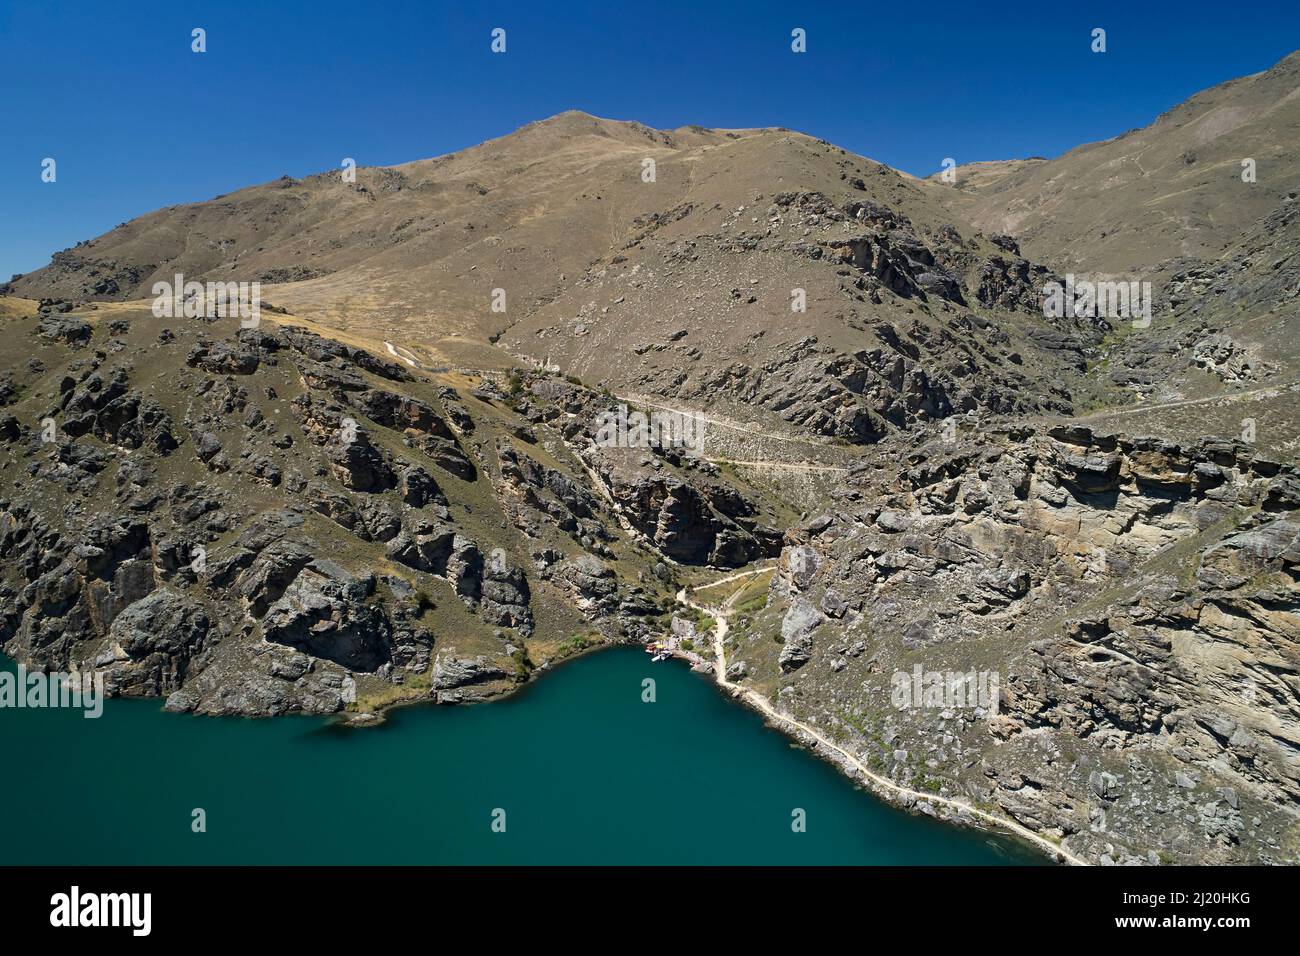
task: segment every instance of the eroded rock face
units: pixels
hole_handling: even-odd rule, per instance
[[[555,428],[579,457],[589,481],[596,481],[596,491],[541,464],[512,442],[497,442],[505,504],[518,500],[525,508],[510,509],[517,524],[535,536],[537,517],[567,532],[589,551],[607,559],[613,555],[604,543],[615,540],[610,524],[629,529],[660,553],[679,563],[734,567],[779,553],[781,535],[766,523],[761,507],[733,484],[723,479],[717,466],[702,458],[689,442],[664,440],[609,445],[601,439],[603,418],[616,410],[605,396],[553,382],[544,382],[520,408],[530,421]]]
[[[897,466],[859,473],[842,494],[843,507],[793,532],[771,590],[769,615],[733,653],[745,660],[750,676],[781,679],[780,699],[793,699],[899,781],[994,802],[1004,812],[1094,859],[1146,861],[1152,847],[1169,858],[1280,862],[1295,838],[1300,791],[1295,676],[1300,658],[1300,513],[1292,496],[1295,470],[1264,459],[1245,443],[1213,440],[1186,447],[1155,439],[1096,434],[1077,426],[1048,430],[1008,429],[896,449]],[[897,672],[909,688],[914,666],[927,672],[998,673],[997,708],[894,706]]]
[[[202,649],[211,625],[205,609],[191,598],[170,588],[163,587],[130,604],[114,620],[108,634],[108,650],[93,663],[107,666],[106,687],[108,692],[131,696],[156,696],[170,694],[183,684],[188,664]]]
[[[128,448],[149,447],[164,455],[179,446],[179,441],[173,433],[172,420],[156,401],[144,399],[139,392],[130,390],[128,370],[120,366],[109,371],[90,370],[78,381],[68,378],[64,380],[61,396],[64,432],[74,437],[92,434],[106,442]]]
[[[37,333],[43,338],[52,342],[60,342],[75,348],[83,347],[90,341],[92,333],[91,325],[83,320],[58,314],[70,307],[70,303],[62,302],[50,302],[43,300],[41,304],[42,316]]]
[[[315,559],[299,571],[277,600],[269,606],[262,620],[263,633],[266,640],[287,645],[354,670],[373,671],[391,658],[391,626],[383,611],[365,602],[374,592],[374,574],[353,575],[327,559]]]
[[[561,563],[554,572],[554,576],[566,584],[574,598],[576,606],[592,618],[613,613],[618,607],[618,584],[615,572],[593,556],[584,556],[574,561]]]
[[[445,574],[455,591],[470,608],[475,607],[482,594],[483,566],[483,558],[478,546],[464,534],[454,533],[451,540],[450,551],[446,559]]]
[[[598,551],[600,542],[613,539],[605,525],[610,519],[607,507],[596,494],[555,469],[546,467],[520,450],[510,441],[503,439],[497,442],[498,465],[503,489],[502,500],[509,510],[516,525],[537,536],[536,521],[544,521]]]
[[[474,541],[448,525],[419,520],[388,544],[387,554],[395,560],[409,567],[436,575],[447,580],[464,603],[471,610],[477,608],[483,592],[484,574],[483,556]]]
[[[779,549],[780,535],[754,521],[755,512],[751,504],[734,491],[713,483],[690,483],[676,478],[645,475],[629,479],[615,473],[611,479],[611,490],[634,526],[664,554],[682,563],[734,567],[775,554]]]
[[[780,633],[783,647],[778,659],[778,664],[783,672],[787,673],[797,670],[810,660],[813,646],[813,634],[824,620],[823,614],[803,598],[795,598],[782,620]]]
[[[326,451],[333,467],[334,476],[347,488],[367,492],[383,491],[395,486],[396,479],[383,453],[372,444],[366,435],[358,433],[353,440],[342,440],[329,446]]]
[[[485,620],[498,626],[518,628],[523,634],[531,633],[533,624],[529,603],[531,591],[523,571],[510,560],[502,548],[492,550],[483,567],[481,589],[481,611]]]
[[[19,376],[0,377],[0,402],[31,405],[0,423],[5,452],[0,500],[0,545],[4,550],[0,645],[31,667],[101,671],[110,695],[167,696],[169,709],[208,713],[334,713],[383,684],[408,697],[419,695],[431,669],[434,638],[427,613],[441,604],[451,619],[470,614],[521,635],[531,632],[533,595],[517,566],[485,561],[476,540],[457,529],[450,502],[427,462],[468,480],[477,470],[433,403],[401,392],[411,377],[392,363],[304,332],[269,327],[221,333],[209,320],[182,320],[162,331],[122,318],[92,326],[55,302],[28,323],[36,341],[58,340],[56,390],[45,395],[32,387],[47,365],[33,359]],[[527,674],[526,655],[495,635],[479,641],[486,658]],[[139,373],[138,355],[151,352],[150,379]],[[375,574],[391,560],[409,575]],[[439,400],[453,402],[455,391],[442,388]],[[176,439],[172,419],[179,421],[186,439]],[[189,454],[169,456],[184,442]]]
[[[504,669],[490,662],[481,656],[473,658],[445,658],[440,656],[434,661],[431,693],[439,702],[454,703],[473,698],[472,685],[489,684],[507,680],[510,676]]]
[[[447,500],[434,479],[420,466],[409,466],[403,470],[400,480],[400,487],[403,504],[415,508],[421,508],[432,505],[444,520],[447,516]]]
[[[408,443],[421,451],[440,467],[462,480],[473,480],[477,469],[459,446],[455,434],[444,419],[428,404],[418,399],[378,389],[367,390],[346,395],[346,400],[363,415],[380,424],[403,433]]]
[[[250,375],[257,371],[260,362],[260,356],[258,350],[223,341],[213,342],[202,341],[191,350],[187,358],[187,364],[218,374]]]

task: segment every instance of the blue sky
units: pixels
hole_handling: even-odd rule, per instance
[[[1300,2],[1248,2],[998,4],[994,14],[978,3],[700,2],[507,3],[299,0],[249,2],[0,0],[0,279],[41,266],[53,252],[159,206],[196,201],[279,176],[317,173],[352,155],[362,165],[393,164],[453,151],[570,108],[665,128],[683,125],[792,127],[918,175],[933,172],[947,155],[960,162],[1059,153],[1079,144],[1140,126],[1203,87],[1267,68],[1300,45]],[[493,27],[507,30],[507,54],[494,56],[488,48]],[[790,52],[790,30],[807,30],[808,53]],[[1107,29],[1108,52],[1090,52],[1092,28]],[[192,28],[207,30],[207,53],[190,52]],[[57,159],[57,183],[41,183],[41,160]]]

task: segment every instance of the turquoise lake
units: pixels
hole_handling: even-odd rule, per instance
[[[1046,859],[1013,841],[903,813],[856,788],[835,769],[765,726],[758,715],[722,697],[710,682],[675,662],[655,664],[640,650],[620,648],[589,655],[557,668],[508,700],[472,706],[403,708],[380,727],[349,729],[319,718],[217,719],[164,713],[158,701],[110,700],[97,721],[70,710],[0,709],[0,741],[9,773],[0,792],[0,865],[27,864],[732,864],[1042,864]],[[641,702],[641,681],[656,678],[657,702]],[[193,809],[206,810],[207,833],[191,832]],[[792,832],[792,810],[805,810],[807,832]],[[505,832],[492,832],[494,810],[505,810]]]

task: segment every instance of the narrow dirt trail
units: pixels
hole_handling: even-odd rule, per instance
[[[825,441],[818,441],[787,434],[780,434],[761,431],[757,426],[732,420],[712,417],[692,409],[687,409],[662,403],[650,397],[633,393],[626,393],[613,396],[626,404],[646,407],[684,416],[692,417],[696,420],[721,428],[742,433],[749,437],[759,437],[781,442],[825,449],[831,449],[836,447]]]
[[[415,359],[409,356],[413,354],[404,348],[396,347],[390,342],[384,340],[383,344],[391,356],[398,358],[403,361],[409,366],[419,369],[424,370],[424,366]]]
[[[1269,392],[1281,391],[1300,383],[1300,381],[1290,381],[1244,391],[1184,400],[1103,410],[1079,417],[1062,419],[1066,422],[1082,422],[1093,421],[1104,418],[1118,417],[1168,409],[1215,403],[1223,403],[1228,404],[1262,395]]]
[[[708,416],[695,410],[667,405],[645,396],[634,394],[615,394],[614,398],[626,404],[650,408],[692,418],[712,426],[742,433],[749,437],[757,437],[785,443],[825,449],[831,447],[827,443],[788,435],[765,432],[745,423]],[[767,468],[814,473],[847,474],[848,467],[810,463],[769,460],[741,460],[719,457],[701,456],[707,461],[741,467]],[[453,371],[449,368],[434,368],[424,365],[409,349],[386,340],[382,343],[389,355],[420,371],[432,373]],[[523,357],[506,352],[515,361],[526,361]],[[461,369],[457,371],[471,372],[487,370]]]
[[[774,570],[776,566],[776,561],[772,560],[764,565],[738,572],[716,580],[704,585],[700,585],[690,589],[695,591],[706,590],[746,577],[752,576]],[[678,593],[679,600],[684,600],[686,588]]]
[[[766,697],[752,689],[737,685],[726,678],[725,638],[729,631],[728,619],[734,601],[741,591],[737,590],[716,607],[707,607],[693,602],[684,587],[676,596],[679,603],[715,619],[713,642],[715,654],[714,677],[719,688],[759,711],[777,727],[796,730],[815,741],[816,746],[832,752],[857,771],[868,787],[885,799],[902,797],[951,807],[1003,830],[1016,834],[1048,853],[1053,859],[1074,865],[1087,866],[1087,862],[1047,839],[1009,818],[977,808],[964,801],[909,789],[871,771],[854,755],[828,738],[820,731],[779,711]],[[712,587],[730,580],[771,569],[764,568],[757,571],[741,573],[703,587]]]
[[[843,466],[838,466],[798,463],[782,462],[770,460],[740,460],[725,458],[706,457],[706,460],[718,464],[726,464],[734,466],[781,469],[797,471],[823,473],[847,473],[849,469]]]
[[[666,404],[655,397],[633,393],[613,394],[617,400],[625,403],[691,417],[696,420],[716,427],[778,442],[828,450],[836,447],[826,441],[763,431],[753,424],[707,415],[699,411]],[[1047,419],[1054,422],[1067,423],[1083,423],[1105,418],[1128,416],[1147,412],[1216,403],[1232,403],[1300,385],[1300,379],[1262,386],[1244,391],[1191,399],[1099,410],[1086,415]],[[849,469],[840,466],[788,463],[764,460],[746,461],[711,457],[711,461],[736,465],[776,467],[812,471],[843,472]],[[383,340],[383,345],[388,354],[417,369],[428,372],[449,371],[424,366],[409,349]],[[500,349],[517,363],[533,361]],[[486,369],[464,369],[460,371],[488,373]]]

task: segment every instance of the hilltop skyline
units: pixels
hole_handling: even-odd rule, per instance
[[[301,176],[333,169],[348,155],[364,166],[399,164],[453,152],[569,109],[660,128],[785,126],[918,176],[930,175],[950,155],[959,163],[1057,154],[1140,127],[1202,88],[1272,67],[1300,31],[1300,14],[1286,4],[1207,29],[1217,9],[1210,3],[1181,4],[1176,21],[1110,4],[1079,14],[1050,11],[1009,23],[954,6],[917,18],[908,11],[876,9],[865,26],[826,10],[803,10],[769,2],[708,11],[676,3],[633,16],[592,5],[561,23],[518,3],[470,12],[397,4],[391,16],[408,26],[397,32],[373,28],[349,4],[330,3],[212,11],[199,4],[146,5],[129,21],[105,11],[0,6],[9,147],[0,158],[0,204],[26,228],[0,234],[0,278],[38,268],[52,253],[157,207],[198,201],[282,175]],[[1107,53],[1091,53],[1090,32],[1097,25],[1107,30]],[[48,156],[59,162],[56,184],[41,183],[41,161]],[[506,54],[490,52],[490,31],[507,29]],[[807,30],[807,53],[792,53],[790,30]],[[193,27],[206,29],[206,53],[191,52]],[[48,70],[48,51],[58,36],[59,70]],[[184,119],[194,124],[198,135],[170,135]],[[1212,41],[1214,56],[1188,55]],[[268,40],[253,45],[239,38],[251,33]]]

